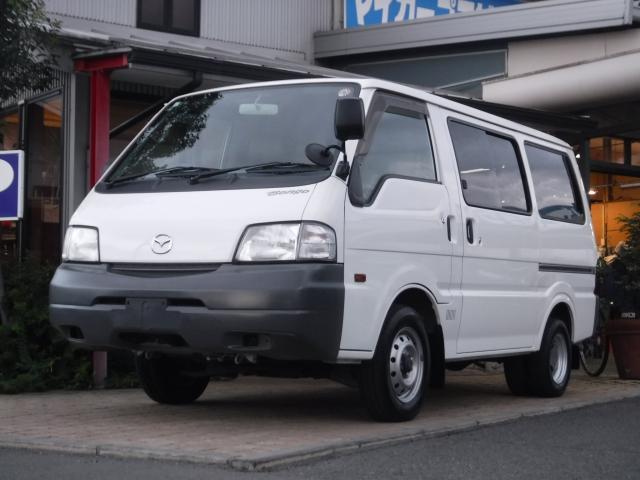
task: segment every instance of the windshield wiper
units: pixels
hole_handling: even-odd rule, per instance
[[[158,172],[154,172],[157,176],[161,177],[184,176],[182,177],[189,176],[189,177],[199,172],[211,172],[219,170],[214,168],[208,167],[173,167],[175,168],[160,171]]]
[[[321,167],[316,165],[304,163],[282,162],[271,162],[269,163],[258,164],[218,170],[203,173],[189,177],[189,183],[193,185],[199,182],[199,180],[238,171],[245,171],[266,170],[282,168],[303,167],[306,169],[318,169],[320,168],[325,169],[329,167]],[[286,171],[289,173],[294,173],[290,171]]]
[[[196,172],[205,171],[209,172],[216,169],[213,169],[204,167],[186,166],[180,166],[176,167],[172,167],[163,169],[125,176],[103,182],[107,188],[133,180],[145,177],[154,174],[157,176],[169,176],[173,174],[185,175],[188,172]]]

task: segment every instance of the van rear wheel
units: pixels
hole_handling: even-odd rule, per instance
[[[191,403],[200,397],[209,383],[209,375],[198,376],[198,367],[192,359],[187,358],[164,356],[154,356],[148,357],[143,353],[135,357],[136,370],[142,386],[146,394],[153,400],[159,403],[177,405]]]
[[[504,361],[504,370],[507,383],[512,393],[516,395],[531,395],[545,397],[557,397],[563,394],[569,382],[572,362],[572,353],[571,342],[568,330],[564,322],[556,318],[551,318],[547,325],[539,351],[530,355],[510,358]]]
[[[416,310],[407,306],[399,305],[392,308],[388,316],[372,360],[363,363],[361,370],[360,387],[363,400],[370,414],[374,419],[382,421],[406,421],[414,418],[420,410],[425,387],[428,383],[430,354],[428,338],[420,315]]]
[[[560,319],[551,318],[545,332],[540,350],[532,355],[529,360],[530,382],[530,387],[533,394],[544,397],[557,397],[562,395],[566,389],[570,378],[572,361],[572,352],[570,336],[566,326]]]

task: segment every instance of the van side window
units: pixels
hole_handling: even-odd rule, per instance
[[[471,206],[523,214],[530,213],[530,202],[524,180],[524,172],[518,153],[517,147],[514,141],[477,127],[473,127],[450,119],[449,124],[450,133],[453,143],[462,185],[462,191],[466,203]]]
[[[568,155],[525,143],[525,149],[531,172],[539,213],[542,218],[552,220],[583,224],[585,220],[583,205],[579,198],[576,180],[570,166]]]
[[[387,177],[405,177],[413,179],[436,181],[434,161],[426,118],[423,114],[397,110],[390,108],[382,113],[365,154],[360,156],[356,165],[357,170],[358,194],[359,200],[366,203],[370,201],[379,184]]]

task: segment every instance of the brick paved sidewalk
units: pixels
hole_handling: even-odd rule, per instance
[[[267,468],[301,460],[449,433],[479,426],[626,398],[640,396],[640,382],[618,380],[613,377],[591,379],[575,372],[568,390],[560,399],[519,398],[509,394],[502,374],[468,370],[448,376],[446,389],[431,391],[420,416],[415,421],[398,424],[384,424],[371,421],[361,406],[357,391],[326,381],[241,378],[232,382],[212,383],[198,403],[186,406],[167,406],[155,404],[139,390],[64,392],[0,396],[0,446],[21,447],[116,456],[179,460],[224,464],[239,469]]]

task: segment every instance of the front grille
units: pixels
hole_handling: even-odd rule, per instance
[[[194,298],[166,298],[166,305],[169,307],[204,307],[205,305],[202,300]],[[110,296],[112,297],[97,297],[93,300],[92,305],[120,306],[124,306],[128,304],[127,297],[122,296],[118,297]],[[162,300],[161,296],[158,300]]]
[[[146,275],[179,274],[202,273],[217,271],[221,264],[205,263],[119,263],[114,263],[109,265],[109,270],[115,273],[138,275]]]

